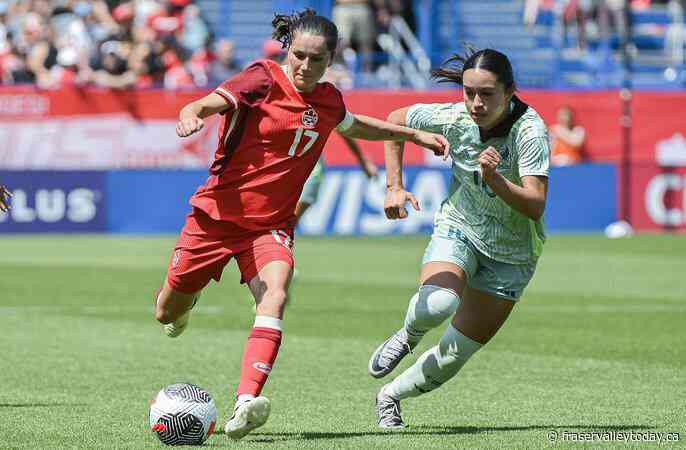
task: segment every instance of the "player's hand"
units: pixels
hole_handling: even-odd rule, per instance
[[[438,134],[430,133],[418,130],[412,140],[416,144],[432,151],[436,156],[440,156],[446,161],[449,155],[450,145],[447,139],[443,136]]]
[[[9,200],[12,196],[12,194],[4,185],[0,185],[0,211],[5,212],[9,211],[11,207]]]
[[[384,210],[387,218],[392,219],[403,219],[407,217],[408,213],[405,207],[406,202],[410,202],[415,210],[419,211],[420,209],[418,202],[412,193],[400,188],[389,188],[387,191],[384,202]]]
[[[501,160],[501,157],[497,150],[491,146],[481,152],[478,158],[478,161],[480,165],[481,175],[484,181],[487,182],[493,179],[493,178],[497,173],[496,169]]]
[[[368,160],[367,159],[364,163],[362,168],[368,178],[372,179],[377,177],[378,175],[378,168],[372,161]]]
[[[204,121],[198,117],[194,117],[196,118],[183,119],[178,122],[176,126],[176,132],[179,137],[187,137],[200,130],[204,127]]]

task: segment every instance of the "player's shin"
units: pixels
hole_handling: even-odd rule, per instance
[[[409,368],[385,387],[385,393],[398,400],[405,398],[417,396],[435,389],[456,375],[469,358],[483,345],[465,336],[449,324],[438,345],[428,350]]]
[[[247,341],[244,352],[239,383],[236,393],[239,400],[245,397],[255,397],[260,394],[275,361],[280,347],[282,335],[282,321],[273,317],[258,315],[255,319],[254,326]]]
[[[433,285],[422,285],[417,293],[411,298],[405,318],[404,328],[408,336],[408,341],[413,348],[428,331],[442,324],[447,318],[452,317],[456,310],[460,301],[459,297],[453,290]]]

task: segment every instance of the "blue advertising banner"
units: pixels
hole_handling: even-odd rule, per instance
[[[0,183],[6,184],[14,193],[11,213],[0,214],[0,232],[101,232],[124,233],[178,233],[190,208],[187,200],[207,177],[207,170],[132,170],[106,172],[0,171]],[[380,173],[378,179],[370,180],[356,167],[328,167],[321,186],[318,199],[302,219],[297,230],[299,235],[374,235],[431,233],[435,212],[447,195],[451,172],[447,167],[411,166],[406,168],[404,178],[406,186],[417,198],[421,210],[415,211],[408,204],[409,216],[405,220],[387,220],[383,211],[385,191],[385,173]],[[616,219],[616,169],[613,165],[591,164],[552,169],[545,219],[548,232],[599,231]]]
[[[386,188],[385,181],[385,172],[381,172],[376,180],[368,180],[364,173],[356,168],[328,168],[320,190],[318,200],[303,217],[298,228],[299,233],[305,235],[316,235],[325,234],[348,235],[360,234],[371,235],[427,233],[431,231],[435,212],[447,195],[451,173],[448,169],[410,166],[404,170],[405,187],[414,194],[420,206],[420,210],[415,212],[409,204],[410,214],[405,220],[388,220],[385,216],[383,209]]]
[[[185,217],[191,210],[188,200],[195,191],[206,179],[208,175],[207,170],[128,170],[109,172],[107,179],[107,190],[110,194],[107,227],[108,231],[116,233],[178,233],[185,222]]]
[[[11,204],[12,208],[9,213],[0,213],[0,233],[59,232],[106,232],[107,196],[105,189],[106,172],[80,171],[0,171],[0,182],[8,186],[12,193]]]
[[[447,194],[450,172],[444,169],[411,167],[406,170],[405,180],[420,203],[421,211],[413,211],[407,219],[400,221],[389,221],[383,213],[383,203],[385,192],[385,174],[381,173],[378,179],[370,180],[357,168],[329,167],[321,187],[317,203],[310,208],[297,230],[300,235],[348,235],[361,234],[378,235],[398,233],[410,234],[430,232],[435,211]],[[120,171],[110,172],[107,179],[109,198],[107,230],[116,233],[175,233],[180,230],[190,209],[188,199],[206,179],[208,171],[159,171],[146,170],[142,171]]]
[[[615,166],[610,164],[583,164],[571,166],[551,168],[548,197],[545,214],[545,220],[546,230],[554,232],[601,231],[609,224],[617,220],[617,170]]]
[[[381,173],[378,180],[368,181],[363,173],[355,168],[329,168],[321,187],[317,203],[311,207],[301,221],[298,231],[306,235],[332,234],[341,235],[361,234],[368,235],[428,233],[432,230],[434,213],[447,196],[451,173],[448,168],[436,168],[411,166],[404,169],[405,186],[417,197],[421,210],[415,212],[408,203],[409,217],[403,220],[387,220],[382,209],[385,193],[385,173]],[[616,220],[616,167],[609,164],[586,164],[574,166],[551,168],[548,198],[545,215],[546,230],[550,232],[575,232],[602,231],[604,227]]]

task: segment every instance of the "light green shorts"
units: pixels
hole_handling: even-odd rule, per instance
[[[422,264],[430,262],[448,262],[456,264],[464,270],[468,277],[467,285],[474,289],[516,302],[520,297],[533,276],[537,263],[521,264],[510,264],[497,261],[481,253],[464,235],[457,227],[442,223],[436,226],[422,260]]]
[[[316,202],[325,172],[325,165],[321,157],[317,162],[310,175],[306,181],[299,199],[299,202],[305,203],[312,205]]]

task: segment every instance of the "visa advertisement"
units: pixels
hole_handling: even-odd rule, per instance
[[[135,234],[164,233],[178,233],[190,208],[188,200],[208,174],[203,170],[132,170],[128,171],[21,171],[0,171],[0,181],[10,187],[13,193],[11,212],[0,214],[0,233],[101,232]],[[301,220],[297,233],[301,235],[377,235],[431,233],[435,212],[447,195],[451,172],[447,167],[413,166],[406,168],[404,175],[406,186],[417,198],[421,210],[415,211],[408,205],[409,217],[403,220],[388,220],[384,215],[385,173],[380,173],[377,179],[369,179],[356,167],[328,167],[317,201]],[[552,169],[545,223],[548,231],[599,231],[616,219],[616,171],[613,165],[594,164]]]

